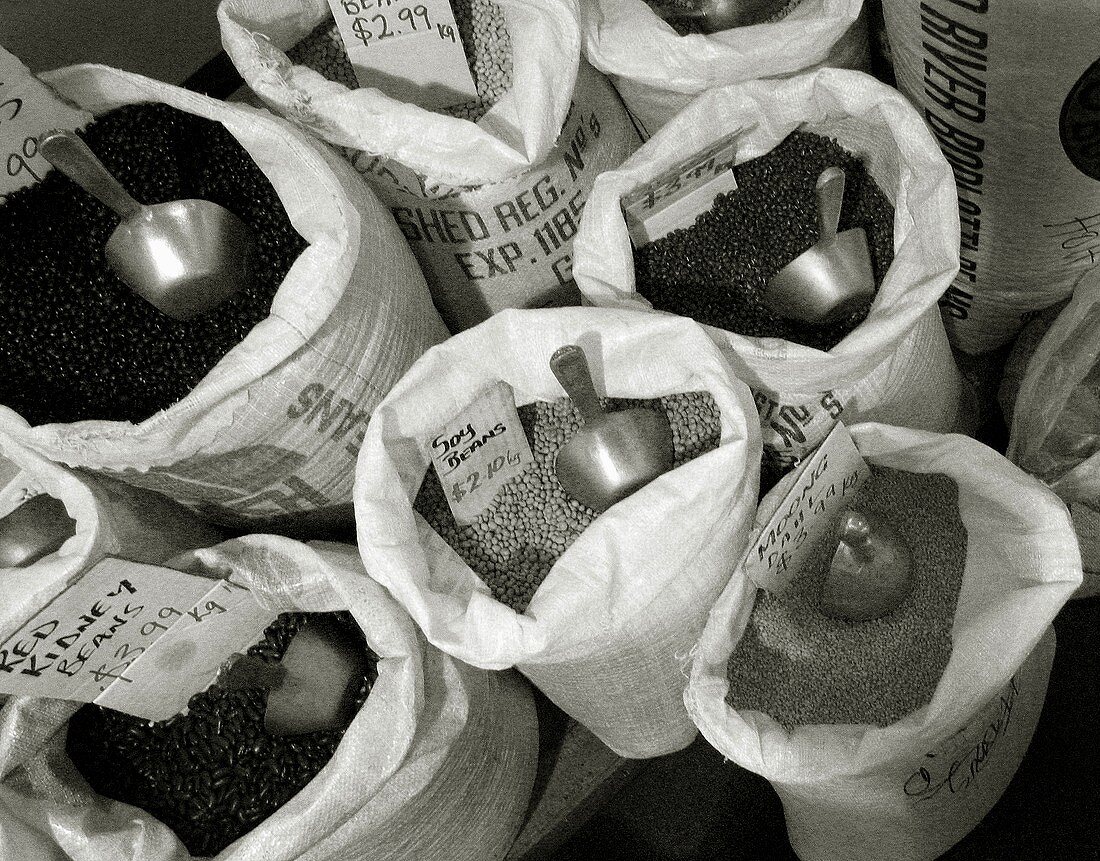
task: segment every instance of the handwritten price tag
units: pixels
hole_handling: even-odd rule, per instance
[[[361,86],[375,87],[393,98],[437,111],[478,97],[449,0],[328,0],[350,61]]]
[[[520,422],[511,386],[502,381],[489,386],[458,416],[430,441],[432,461],[456,521],[459,525],[469,525],[489,508],[498,490],[509,481],[525,472],[534,459]]]
[[[870,472],[843,423],[838,422],[813,455],[804,462],[791,487],[749,548],[742,563],[745,574],[759,586],[775,593],[781,593],[806,562],[815,545],[827,535],[838,530],[842,514]]]
[[[184,710],[191,695],[207,688],[228,656],[253,644],[277,614],[260,606],[246,588],[228,580],[213,580],[109,557],[101,561],[0,645],[0,693],[49,697],[101,704],[150,720],[164,720]]]
[[[16,57],[0,48],[0,160],[0,203],[5,195],[40,180],[50,168],[49,163],[37,152],[37,139],[40,134],[52,128],[78,129],[92,120],[91,114],[71,107],[62,101],[33,75]]]

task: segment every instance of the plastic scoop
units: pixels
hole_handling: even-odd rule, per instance
[[[76,532],[76,523],[69,516],[63,502],[43,492],[31,498],[0,520],[0,569],[26,567],[56,551]]]
[[[710,34],[738,27],[761,23],[769,20],[786,5],[786,0],[731,0],[706,0],[694,9],[684,10],[666,7],[659,15],[669,22],[681,21],[690,22],[702,33]]]
[[[609,413],[604,411],[596,394],[584,352],[578,345],[567,345],[558,349],[550,358],[550,368],[579,411],[585,424],[557,453],[555,465],[556,477],[563,489],[573,498],[597,512],[602,512],[673,467],[674,454],[671,428],[666,418],[652,409],[634,408]]]
[[[821,609],[826,615],[854,622],[862,622],[882,617],[897,609],[911,590],[911,557],[908,549],[891,527],[880,518],[848,509],[841,523],[840,542],[823,585]]]
[[[249,229],[235,214],[213,202],[194,199],[174,201],[146,206],[135,201],[76,134],[65,130],[51,130],[38,139],[39,151],[48,161],[122,218],[105,245],[106,264],[135,292],[166,315],[181,321],[209,312],[247,286],[253,276],[248,257],[254,240]]]
[[[763,304],[779,316],[804,323],[818,325],[832,323],[859,309],[874,297],[875,285],[866,232],[860,227],[837,233],[844,195],[845,175],[842,169],[834,166],[825,169],[818,177],[816,188],[819,237],[816,243],[785,266],[769,281],[762,295]]]

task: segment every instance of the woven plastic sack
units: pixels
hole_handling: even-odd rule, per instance
[[[394,861],[415,858],[419,861],[495,861],[504,857],[522,822],[533,783],[538,747],[537,723],[529,687],[515,674],[490,673],[462,665],[428,645],[399,606],[364,573],[354,547],[332,544],[305,545],[285,538],[264,535],[241,538],[171,559],[171,567],[218,576],[229,574],[249,586],[264,605],[279,611],[351,610],[379,658],[377,681],[329,763],[297,794],[272,815],[216,856],[219,861],[337,861]],[[14,845],[19,851],[0,854],[23,861],[50,861],[63,855],[76,861],[181,861],[190,857],[171,831],[147,812],[94,795],[64,753],[65,723],[78,706],[54,700],[15,698],[0,713],[0,849]]]
[[[1081,581],[1080,561],[1068,513],[1054,494],[992,450],[964,436],[934,434],[875,424],[861,424],[850,428],[857,447],[868,462],[911,472],[947,474],[958,482],[960,515],[967,531],[966,563],[953,624],[951,657],[929,703],[889,726],[847,725],[804,725],[789,734],[767,714],[733,709],[724,701],[728,692],[727,663],[754,607],[755,588],[739,570],[713,609],[695,652],[686,702],[703,735],[727,758],[769,780],[782,801],[791,844],[802,861],[847,861],[854,858],[889,858],[895,861],[932,861],[958,841],[982,819],[1006,788],[1027,749],[1042,708],[1054,650],[1053,617]],[[775,509],[785,487],[779,485],[762,501],[761,512]]]
[[[681,661],[700,631],[707,611],[723,587],[746,538],[757,497],[760,451],[752,401],[746,386],[731,377],[723,358],[704,333],[689,321],[599,308],[506,312],[428,352],[388,396],[372,419],[357,468],[355,501],[358,541],[366,567],[409,611],[433,644],[466,662],[491,669],[515,666],[552,700],[623,757],[649,757],[689,745],[696,732],[684,709]],[[502,379],[513,386],[517,405],[564,397],[547,364],[552,353],[567,342],[583,346],[601,392],[611,397],[650,398],[673,393],[707,390],[722,413],[720,447],[661,476],[598,517],[559,558],[521,616],[501,602],[411,506],[430,462],[416,441],[432,437],[488,383]]]
[[[1028,313],[1067,298],[1081,275],[1100,261],[1100,159],[1096,130],[1100,76],[1100,11],[1095,0],[1068,0],[1055,4],[1026,0],[882,0],[898,88],[911,98],[928,122],[956,173],[961,224],[961,270],[942,304],[949,335],[957,346],[969,353],[987,352],[1009,341],[1026,321]]]
[[[96,115],[125,104],[156,101],[222,123],[252,156],[274,186],[294,227],[310,244],[292,266],[274,298],[270,313],[179,402],[140,423],[92,421],[31,427],[11,410],[0,408],[0,426],[49,459],[114,475],[136,486],[163,493],[208,516],[235,525],[278,518],[285,522],[308,512],[341,511],[349,517],[353,464],[371,409],[419,354],[448,335],[431,303],[423,278],[392,218],[348,166],[287,123],[256,108],[221,102],[140,76],[88,64],[46,73],[40,77],[66,98]]]
[[[223,45],[245,82],[275,111],[294,120],[320,138],[345,150],[352,163],[393,211],[428,280],[436,305],[452,332],[467,328],[501,309],[580,303],[570,271],[572,242],[586,199],[597,174],[618,164],[638,146],[639,138],[612,86],[580,59],[579,14],[575,0],[498,0],[513,44],[513,87],[476,123],[399,102],[370,87],[351,89],[289,60],[285,52],[332,15],[325,0],[223,0],[218,11]]]
[[[859,72],[825,69],[782,81],[754,82],[711,90],[694,101],[617,170],[604,173],[595,184],[576,243],[574,271],[585,298],[597,306],[648,309],[652,305],[636,291],[632,247],[619,201],[625,194],[740,127],[735,158],[738,164],[768,152],[796,128],[828,136],[859,157],[894,207],[894,258],[865,321],[827,353],[783,339],[748,337],[706,326],[737,374],[752,387],[760,409],[765,449],[785,461],[800,458],[822,441],[839,415],[846,422],[872,420],[937,431],[954,430],[964,420],[963,383],[951,355],[936,303],[958,266],[954,185],[950,170],[920,118],[897,92]]]
[[[585,55],[594,67],[608,75],[646,137],[657,132],[696,96],[709,89],[756,79],[782,78],[822,66],[869,70],[868,24],[862,12],[863,0],[802,0],[782,20],[735,28],[709,35],[696,34],[681,36],[643,0],[590,0],[582,4]]]

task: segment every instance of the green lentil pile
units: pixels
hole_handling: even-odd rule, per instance
[[[51,170],[40,182],[9,194],[0,211],[0,401],[33,424],[98,419],[140,422],[184,397],[269,311],[273,295],[306,243],[294,230],[273,187],[246,151],[221,124],[160,104],[135,104],[105,113],[79,134],[138,202],[151,204],[192,197],[213,201],[236,213],[253,232],[257,246],[251,257],[255,276],[250,286],[211,312],[186,322],[175,321],[136,295],[106,267],[103,248],[120,218],[57,170]]]
[[[677,230],[634,252],[637,291],[659,309],[694,318],[702,323],[747,336],[783,338],[823,350],[830,350],[866,317],[870,304],[832,325],[817,327],[784,320],[765,308],[759,299],[769,279],[818,240],[815,182],[823,169],[836,164],[847,173],[839,231],[861,226],[867,232],[876,287],[880,284],[893,259],[893,207],[859,160],[830,138],[796,130],[770,152],[735,167],[738,189],[717,197],[711,210],[699,216],[693,226]]]
[[[554,476],[555,453],[581,428],[582,421],[570,398],[550,402],[535,402],[518,408],[520,419],[534,456],[534,465],[499,490],[490,508],[474,523],[461,528],[456,524],[434,470],[428,470],[414,505],[419,513],[489,587],[495,598],[520,613],[524,612],[554,563],[597,516],[595,512],[567,495]],[[673,432],[674,468],[717,447],[721,436],[720,414],[709,392],[689,392],[652,400],[602,399],[607,410],[641,407],[665,412]]]
[[[671,24],[680,35],[688,35],[702,32],[697,25],[690,20],[676,19],[675,15],[699,10],[704,4],[704,0],[645,0],[661,17],[672,17]],[[751,24],[766,24],[775,23],[786,18],[803,0],[774,0],[755,15],[756,20],[750,19],[744,26]]]
[[[191,698],[187,712],[159,724],[94,705],[83,706],[69,722],[67,745],[68,755],[95,791],[107,797],[143,808],[173,830],[192,856],[212,856],[254,828],[303,788],[332,757],[346,729],[288,736],[271,736],[264,729],[265,692],[259,689],[227,690],[215,685]],[[377,657],[369,648],[358,626],[348,612],[319,614],[289,613],[280,615],[248,653],[269,662],[279,661],[299,628],[313,615],[326,616],[356,637],[369,661],[355,700],[356,712],[366,700],[377,676]]]
[[[454,117],[477,122],[512,87],[512,43],[500,6],[490,0],[451,0],[451,5],[477,93],[478,98],[452,106],[442,112]],[[327,19],[286,53],[291,62],[312,68],[329,80],[357,89],[359,84],[335,23]]]
[[[782,597],[760,590],[748,626],[728,662],[729,693],[726,700],[734,709],[764,711],[788,730],[809,724],[868,724],[886,726],[928,703],[952,653],[951,629],[966,558],[967,534],[958,512],[958,488],[954,480],[941,474],[919,474],[872,466],[872,476],[861,488],[854,505],[858,510],[881,515],[894,527],[913,555],[913,590],[898,609],[883,618],[855,624],[825,616],[819,609],[822,586],[837,544],[833,535],[817,545],[810,561]]]

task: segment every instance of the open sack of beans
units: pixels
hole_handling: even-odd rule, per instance
[[[752,387],[760,410],[766,452],[786,464],[819,444],[839,414],[847,422],[872,419],[935,431],[954,430],[962,415],[962,381],[949,349],[937,301],[958,268],[954,182],[949,168],[919,117],[899,93],[858,72],[824,69],[784,81],[754,82],[712,90],[696,99],[619,169],[602,174],[595,185],[576,244],[574,272],[585,298],[599,306],[655,310],[688,316],[705,325],[741,379]],[[820,215],[814,192],[821,177],[839,167],[844,175],[838,237],[860,227],[866,234],[873,297],[824,325],[788,319],[762,303],[771,279],[818,243]],[[720,168],[724,157],[732,160],[736,189],[719,194],[697,217],[685,216],[686,226],[634,247],[622,203],[638,190],[654,189],[658,197],[690,178]],[[694,153],[715,152],[719,155],[691,168]]]
[[[732,4],[737,13],[729,16],[729,26],[715,31],[727,21],[713,22],[698,14],[716,5],[712,0],[586,0],[582,5],[585,56],[596,68],[609,76],[635,119],[648,136],[654,134],[699,94],[711,88],[752,80],[786,77],[821,66],[867,70],[869,62],[867,23],[862,13],[863,0],[771,0]]]
[[[185,321],[175,320],[129,289],[107,265],[103,249],[120,218],[58,170],[8,197],[0,208],[0,313],[9,327],[0,363],[0,425],[51,460],[115,475],[132,484],[161,492],[209,516],[237,524],[349,507],[353,464],[371,409],[417,356],[447,335],[414,259],[391,216],[346,164],[288,123],[252,107],[227,104],[136,75],[97,66],[76,66],[40,76],[50,87],[96,117],[81,132],[89,147],[141,204],[195,197],[219,203],[243,221],[252,238],[249,284],[214,309]]]
[[[712,341],[691,321],[600,308],[505,312],[429,351],[394,389],[372,419],[357,468],[355,503],[358,542],[367,570],[402,602],[433,644],[469,663],[494,670],[515,666],[559,706],[622,756],[647,758],[685,747],[697,732],[683,707],[683,662],[746,539],[756,501],[760,452],[755,412],[747,387],[734,378]],[[562,452],[592,443],[591,415],[582,427],[575,402],[565,395],[548,364],[565,344],[582,348],[610,417],[629,410],[662,415],[671,427],[669,465],[674,466],[599,514],[558,479]],[[450,506],[503,468],[505,481],[459,520]],[[500,435],[517,441],[490,461],[478,453]],[[472,411],[506,383],[496,414]],[[431,452],[451,442],[450,457],[438,471]],[[450,461],[478,469],[453,472]],[[531,454],[521,458],[525,438]],[[610,462],[623,462],[611,448]]]
[[[580,59],[579,14],[575,0],[452,0],[450,6],[476,89],[476,99],[445,108],[425,107],[426,98],[393,97],[394,75],[371,72],[357,77],[327,0],[223,0],[218,12],[224,47],[246,82],[266,103],[329,143],[342,147],[356,168],[391,209],[425,272],[436,304],[452,332],[468,328],[502,308],[580,304],[571,273],[571,243],[592,183],[600,172],[617,165],[638,146],[638,135],[609,83]],[[409,17],[410,3],[349,18],[366,44],[370,28],[403,26],[397,16]],[[387,43],[391,55],[410,42],[395,37]],[[372,6],[352,1],[344,10]]]
[[[12,698],[0,713],[0,846],[19,846],[18,858],[38,861],[63,856],[81,861],[178,861],[192,857],[286,861],[293,859],[502,859],[515,836],[528,806],[537,756],[537,723],[529,688],[515,673],[492,673],[465,666],[428,645],[405,612],[364,573],[354,547],[331,544],[306,545],[274,536],[250,536],[178,556],[167,563],[176,568],[246,586],[275,619],[243,658],[269,673],[286,664],[307,630],[341,646],[350,657],[347,703],[333,729],[287,733],[268,731],[273,701],[284,689],[265,690],[248,683],[264,677],[253,668],[245,682],[222,679],[191,697],[186,712],[156,723],[98,706],[27,697]],[[322,675],[329,667],[303,662],[301,650],[293,672]],[[326,702],[315,711],[328,715]]]
[[[813,547],[785,590],[759,591],[740,566],[711,612],[695,653],[686,705],[705,736],[726,758],[769,779],[782,801],[791,844],[802,861],[838,861],[859,858],[931,861],[956,843],[982,819],[1005,789],[1023,758],[1042,709],[1054,651],[1053,617],[1082,579],[1078,550],[1066,508],[1045,486],[973,439],[868,423],[851,427],[851,436],[871,472],[848,503],[882,536],[892,532],[893,553],[910,558],[908,588],[885,614],[838,617],[831,577],[842,548],[829,532]],[[766,523],[792,483],[788,478],[763,499],[756,526]]]

